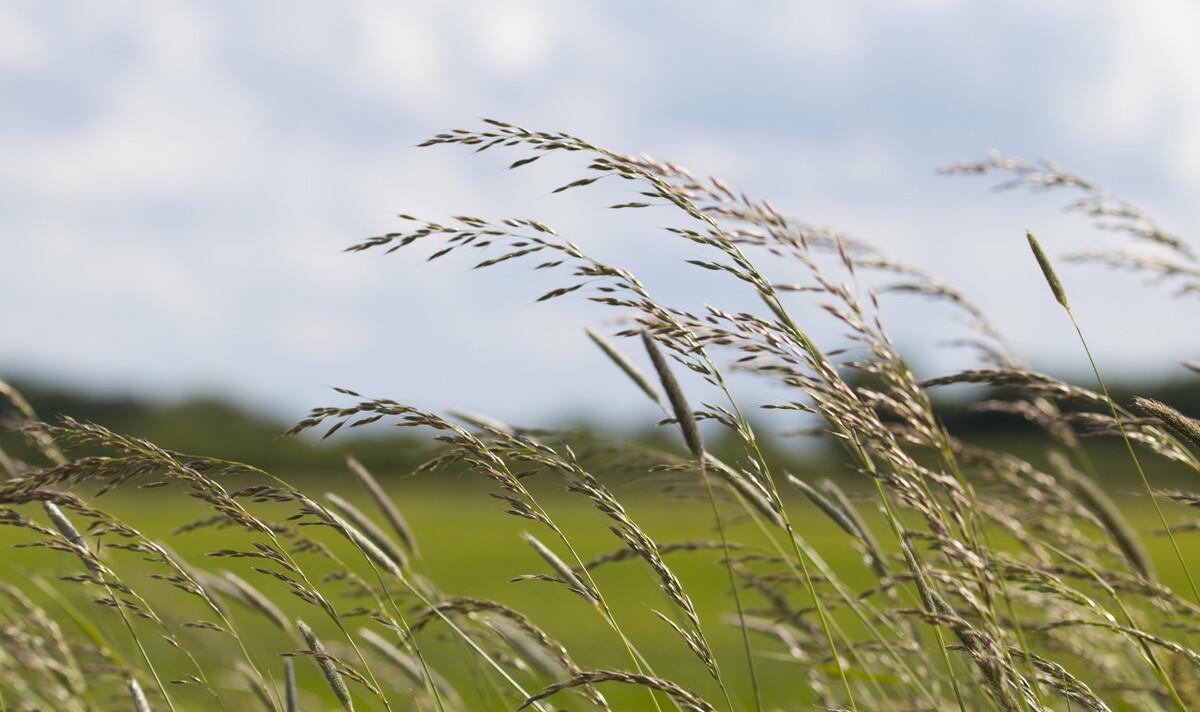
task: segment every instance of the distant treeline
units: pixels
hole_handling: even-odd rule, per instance
[[[325,442],[312,437],[287,438],[282,435],[292,423],[256,414],[226,399],[198,397],[165,404],[139,398],[92,394],[37,382],[9,381],[22,391],[44,421],[53,422],[64,416],[95,423],[121,433],[141,437],[175,451],[239,461],[282,474],[305,476],[344,470],[345,457],[351,453],[369,467],[388,476],[407,473],[437,454],[437,444],[425,433],[376,425],[361,432],[347,431]],[[963,440],[1023,451],[1036,460],[1047,444],[1042,433],[1018,416],[977,409],[984,399],[1003,399],[1011,395],[1000,389],[973,388],[941,401],[938,411],[951,432]],[[796,440],[776,435],[761,444],[766,455],[780,470],[803,471],[821,470],[835,477],[843,470],[832,449],[814,446],[811,438]],[[1111,388],[1114,399],[1126,404],[1137,394],[1168,402],[1188,415],[1200,415],[1200,377],[1178,381],[1138,384],[1124,383]],[[643,432],[621,435],[640,443],[678,449],[673,430],[648,428]],[[33,457],[18,435],[5,429],[0,432],[0,449],[21,460]],[[732,461],[740,460],[733,438],[717,439],[708,444],[717,455]],[[576,435],[584,444],[606,434],[581,429]],[[0,404],[0,422],[9,423],[13,415]],[[1107,449],[1114,445],[1110,440],[1095,445]]]

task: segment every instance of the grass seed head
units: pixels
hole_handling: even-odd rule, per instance
[[[1066,309],[1070,308],[1065,292],[1049,260],[1036,238],[1030,230],[1026,234],[1029,245],[1037,261],[1047,283],[1057,301]]]
[[[353,712],[354,708],[351,696],[345,683],[327,652],[324,645],[312,629],[302,620],[297,619],[296,624],[307,645],[309,650],[315,658],[329,686],[344,709],[348,712]]]
[[[681,389],[666,360],[649,331],[643,330],[641,334],[644,345],[667,396],[688,448],[697,460],[704,461],[704,448],[698,426]]]
[[[134,677],[130,676],[127,681],[127,685],[134,707],[135,712],[150,712],[151,708],[143,691]]]
[[[1141,397],[1136,397],[1134,402],[1136,407],[1145,414],[1156,419],[1198,447],[1200,447],[1200,422],[1181,413],[1168,405],[1152,399]]]

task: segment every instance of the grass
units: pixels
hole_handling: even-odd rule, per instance
[[[419,472],[464,480],[453,498],[411,484],[386,490],[356,462],[314,484],[236,462],[175,451],[72,418],[44,424],[16,389],[0,385],[14,424],[36,458],[0,457],[11,479],[0,485],[0,520],[14,545],[0,612],[0,709],[199,708],[487,709],[738,710],[795,709],[1185,710],[1197,708],[1199,607],[1188,562],[1195,527],[1178,517],[1200,499],[1186,488],[1162,490],[1165,472],[1199,473],[1197,423],[1165,403],[1141,400],[1139,417],[1111,398],[1085,341],[1100,392],[1027,370],[962,292],[833,230],[806,226],[714,179],[700,180],[673,164],[611,152],[577,138],[488,120],[482,129],[442,133],[421,145],[519,151],[509,167],[523,170],[547,155],[584,157],[586,174],[552,191],[580,190],[606,178],[632,188],[630,200],[609,207],[673,216],[665,235],[692,248],[687,265],[740,286],[749,306],[667,305],[629,270],[599,260],[536,219],[457,216],[445,223],[401,215],[402,229],[360,241],[350,253],[426,249],[429,260],[472,251],[476,269],[525,264],[565,277],[537,299],[585,298],[618,316],[613,335],[587,334],[630,381],[630,394],[656,403],[679,444],[662,447],[611,439],[585,443],[552,429],[529,430],[463,412],[443,414],[339,388],[339,404],[314,408],[290,434],[397,425],[433,435],[441,449]],[[1075,208],[1114,227],[1146,255],[1091,253],[1082,259],[1158,274],[1192,296],[1198,261],[1189,247],[1140,211],[1055,166],[997,158],[948,168],[949,173],[1009,172],[1016,186],[1082,191]],[[918,378],[885,330],[879,300],[894,291],[927,294],[966,320],[981,366],[934,378]],[[1005,387],[986,407],[1023,416],[1044,430],[1040,456],[961,437],[946,427],[931,392],[965,382]],[[747,414],[761,409],[818,432],[842,451],[843,485],[782,471]],[[1145,491],[1140,499],[1113,498],[1096,487],[1114,443],[1124,447]],[[1050,260],[1031,236],[1032,258],[1083,340]],[[775,384],[775,402],[744,404],[737,396],[742,376]],[[716,432],[738,447],[718,458],[705,445]],[[817,317],[838,326],[839,338],[814,338]]]
[[[538,569],[537,555],[520,544],[521,525],[484,498],[458,499],[437,487],[411,487],[395,491],[396,499],[404,502],[411,528],[418,533],[431,576],[447,590],[477,598],[500,601],[518,610],[541,611],[549,599],[565,606],[556,614],[538,616],[538,623],[569,649],[589,650],[589,659],[601,665],[619,665],[622,659],[611,645],[597,651],[592,644],[607,631],[603,623],[585,615],[582,607],[537,581],[513,584],[510,578]],[[612,592],[609,600],[649,658],[663,661],[655,670],[672,679],[696,679],[698,670],[693,660],[678,655],[676,642],[663,636],[662,624],[646,609],[662,605],[653,580],[629,562],[595,574],[600,585]],[[118,517],[138,521],[146,534],[171,540],[173,550],[186,560],[201,562],[206,552],[237,543],[238,535],[170,536],[179,519],[202,515],[202,507],[147,491],[114,499],[111,508]],[[856,550],[846,546],[842,530],[812,506],[797,500],[792,508],[806,521],[805,534],[824,558],[854,587],[868,587],[875,578]],[[681,513],[664,508],[656,493],[644,490],[626,496],[630,509],[647,530],[663,541],[712,538],[711,522],[702,509]],[[673,566],[700,610],[726,610],[732,607],[720,569],[709,552],[671,554]],[[611,551],[613,542],[588,504],[557,494],[548,505],[576,524],[571,534],[588,555]],[[777,655],[768,655],[759,664],[765,707],[778,708],[810,698],[795,685],[797,663]],[[20,549],[5,561],[5,571],[16,580],[34,572],[48,579],[75,572],[70,560],[38,550]],[[255,634],[254,654],[267,658],[278,653],[278,635],[247,612],[239,612],[241,622]],[[1149,540],[1150,552],[1168,586],[1186,585],[1165,539]],[[742,644],[736,629],[728,625],[713,627],[712,644],[722,659],[738,659]],[[333,699],[315,669],[301,669],[302,694],[319,710]],[[748,679],[735,668],[726,672],[736,700],[748,709],[753,699]],[[615,709],[647,708],[644,698],[631,691],[605,691]],[[471,709],[504,709],[466,684],[460,692]],[[1153,529],[1155,518],[1146,502],[1139,502],[1130,517],[1138,531]],[[452,678],[470,674],[459,658],[449,656],[437,667]],[[249,693],[226,692],[229,708],[251,708],[257,701]],[[305,615],[305,605],[278,594],[278,604],[292,616]],[[109,639],[119,639],[122,632],[119,622],[96,617]],[[203,695],[181,696],[185,708],[206,705]],[[4,532],[0,542],[6,546],[29,539],[14,532]],[[34,590],[29,594],[52,610],[56,605]],[[749,535],[746,522],[731,531],[734,536]],[[354,503],[367,509],[370,500],[359,494]],[[877,515],[868,522],[877,529],[883,523]],[[276,592],[268,583],[257,583],[264,592]],[[349,484],[343,472],[329,475]],[[183,674],[184,666],[166,673],[170,676]]]
[[[430,576],[447,590],[481,599],[498,600],[518,610],[541,612],[550,598],[564,609],[537,617],[538,623],[569,649],[583,649],[597,665],[620,665],[621,658],[612,646],[596,650],[593,642],[607,631],[603,623],[583,614],[581,607],[537,581],[513,584],[510,578],[538,569],[537,555],[520,544],[521,523],[505,515],[484,497],[463,499],[448,495],[442,488],[417,486],[394,490],[395,498],[404,503],[410,525],[419,536]],[[699,672],[693,660],[678,655],[676,642],[663,636],[662,624],[646,610],[662,604],[653,580],[629,562],[595,574],[600,585],[610,591],[610,602],[651,659],[663,661],[655,669],[669,679],[694,680]],[[114,497],[111,509],[120,518],[138,521],[146,534],[171,541],[172,549],[188,561],[202,562],[207,551],[238,543],[239,535],[170,536],[179,519],[202,515],[203,507],[152,491]],[[797,500],[792,508],[805,522],[805,534],[822,556],[855,588],[871,586],[874,577],[856,550],[846,546],[842,530],[812,506]],[[680,513],[663,507],[657,493],[643,489],[625,497],[631,511],[651,534],[663,541],[712,538],[710,521],[701,508]],[[709,552],[671,554],[673,566],[700,610],[726,610],[732,608],[722,573]],[[779,708],[811,698],[795,684],[798,663],[778,655],[764,655],[759,665],[765,707]],[[613,543],[588,504],[557,494],[548,505],[576,524],[571,534],[588,555],[611,551]],[[34,549],[17,549],[5,562],[6,577],[16,581],[34,573],[51,580],[76,570],[69,559]],[[279,652],[279,634],[247,611],[235,611],[240,624],[251,630],[252,652],[266,660]],[[1167,586],[1187,585],[1165,539],[1148,539],[1149,550]],[[308,708],[320,709],[333,699],[315,669],[301,668],[300,680]],[[712,629],[712,643],[721,659],[738,659],[742,643],[735,628],[727,625]],[[736,700],[748,709],[753,700],[748,678],[735,668],[726,672]],[[646,709],[645,699],[631,690],[605,691],[615,709]],[[504,709],[476,687],[463,684],[460,693],[471,709]],[[231,709],[252,708],[258,701],[237,681],[224,695]],[[1155,517],[1146,502],[1138,502],[1129,515],[1136,531],[1154,529]],[[437,667],[450,678],[469,678],[470,671],[457,656],[447,656]],[[280,592],[275,599],[292,617],[307,614],[305,605]],[[105,638],[119,640],[122,632],[119,621],[97,616],[94,623],[105,629]],[[185,709],[208,704],[203,695],[178,693]],[[0,544],[6,546],[29,539],[19,533],[0,531]],[[53,611],[56,605],[34,589],[29,595]],[[745,522],[730,533],[735,536],[750,535]],[[359,493],[354,502],[365,509],[371,502]],[[350,484],[344,473],[330,473],[329,478]],[[184,674],[184,665],[167,672],[168,677]],[[877,530],[883,523],[876,515],[868,521]],[[276,592],[269,583],[258,583],[264,592]],[[175,612],[180,621],[186,619],[184,610]],[[236,570],[255,576],[247,566]],[[134,574],[145,572],[133,565]]]

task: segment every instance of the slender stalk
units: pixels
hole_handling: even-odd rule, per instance
[[[1102,377],[1081,329],[1071,309],[1067,307],[1066,311],[1084,349],[1093,372],[1111,413],[1117,425],[1123,441],[1138,474],[1141,482],[1152,503],[1160,525],[1166,532],[1177,559],[1187,579],[1194,601],[1200,605],[1200,591],[1176,537],[1166,518],[1156,495],[1142,466],[1126,430],[1123,421]]]
[[[1094,375],[1103,395],[1144,488],[1151,501],[1160,524],[1165,531],[1189,584],[1194,601],[1200,605],[1200,591],[1174,534],[1164,515],[1163,511],[1137,455],[1120,414],[1110,394],[1080,326],[1069,303],[1066,293],[1051,264],[1032,232],[1027,232],[1026,236],[1031,249],[1055,298],[1066,312],[1083,348]]]
[[[1130,611],[1112,586],[1089,565],[1066,552],[1050,544],[1045,544],[1052,550],[1078,568],[1098,584],[1117,605],[1128,626],[1132,630],[1140,630]],[[1166,688],[1170,696],[1181,712],[1190,712],[1189,708],[1184,702],[1177,691],[1165,669],[1161,664],[1149,643],[1139,636],[1131,636],[1138,645],[1158,678]]]
[[[735,604],[746,662],[752,686],[756,710],[762,712],[762,703],[752,646],[750,640],[739,588],[733,566],[732,557],[724,524],[707,469],[705,447],[697,424],[680,386],[649,332],[642,331],[643,343],[667,395],[685,440],[697,464],[705,489],[722,545],[730,589]],[[733,706],[725,685],[718,675],[718,681],[731,710]]]
[[[732,555],[722,518],[716,500],[712,484],[702,457],[698,465],[722,545],[729,585],[734,599],[748,671],[750,676],[756,710],[761,712],[763,708],[757,673],[747,626],[745,622],[745,614],[731,560]],[[731,710],[735,709],[725,684],[718,678],[719,685]]]

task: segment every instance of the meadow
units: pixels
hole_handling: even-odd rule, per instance
[[[24,444],[2,458],[10,479],[0,485],[4,595],[0,613],[0,708],[18,710],[158,709],[685,710],[1200,710],[1200,656],[1192,642],[1200,615],[1193,523],[1200,425],[1170,403],[1109,393],[1053,264],[1033,234],[1013,238],[1029,256],[1029,284],[1043,290],[1095,379],[1075,384],[1026,369],[977,307],[951,285],[831,229],[809,226],[714,179],[702,180],[673,164],[608,151],[572,136],[489,121],[480,128],[441,133],[422,145],[515,151],[510,169],[531,170],[546,156],[584,157],[583,176],[553,191],[581,190],[604,178],[629,186],[628,200],[607,207],[672,215],[665,236],[693,250],[683,268],[714,274],[740,287],[754,306],[665,305],[629,270],[599,261],[537,219],[458,216],[435,222],[401,214],[401,228],[350,245],[352,254],[423,250],[428,260],[473,254],[478,269],[524,266],[561,273],[564,283],[537,299],[585,298],[612,311],[615,320],[588,334],[613,367],[628,376],[630,397],[653,401],[668,439],[583,438],[567,429],[521,427],[466,412],[443,413],[343,389],[291,428],[292,436],[338,439],[364,428],[409,427],[435,443],[420,466],[374,474],[354,460],[306,473],[262,470],[250,451],[239,460],[180,450],[70,416],[44,422],[17,389],[4,385],[8,421]],[[1142,252],[1097,252],[1080,258],[1152,275],[1187,299],[1200,291],[1200,265],[1190,247],[1135,208],[1056,166],[995,157],[946,169],[951,174],[1004,174],[1008,186],[1073,191],[1073,209],[1103,222]],[[926,295],[963,319],[978,365],[939,377],[919,379],[888,334],[879,304],[897,291]],[[1026,423],[1030,437],[967,437],[935,394],[948,386],[987,389],[977,408]],[[751,411],[789,420],[826,444],[823,466],[798,469],[782,464]],[[774,383],[772,403],[743,403],[730,373]],[[839,326],[834,343],[818,343],[806,321],[819,317]],[[788,283],[769,276],[788,265]]]
[[[419,541],[424,571],[444,592],[501,602],[516,610],[529,611],[550,635],[592,665],[609,667],[622,665],[621,649],[609,629],[572,596],[545,590],[538,581],[512,583],[512,578],[539,570],[540,558],[519,541],[524,527],[484,497],[457,498],[439,486],[410,486],[393,492]],[[664,604],[654,579],[629,562],[597,573],[597,583],[609,593],[608,600],[647,657],[659,662],[655,671],[668,678],[705,682],[696,662],[676,653],[677,642],[662,635],[661,622],[648,611]],[[237,535],[194,537],[170,534],[181,519],[203,516],[203,507],[159,493],[114,497],[110,508],[117,517],[136,522],[146,535],[168,543],[182,559],[202,563],[207,553],[238,541]],[[660,542],[712,540],[711,519],[695,508],[666,503],[652,490],[641,488],[623,497],[639,522]],[[804,523],[804,533],[816,551],[856,589],[869,588],[874,577],[860,553],[844,539],[846,534],[810,503],[795,500],[789,504]],[[716,558],[708,551],[672,555],[672,565],[700,610],[726,611],[732,607]],[[803,664],[790,656],[763,652],[758,671],[768,709],[803,709],[810,696],[795,682]],[[613,541],[591,506],[569,497],[552,495],[547,503],[556,515],[575,524],[570,533],[580,550],[594,556],[614,550]],[[4,562],[5,579],[19,585],[35,576],[46,582],[78,572],[71,557],[23,547],[12,551]],[[475,679],[459,653],[442,654],[435,666],[458,680],[464,710],[504,710],[494,688]],[[250,631],[251,652],[267,669],[274,663],[281,673],[279,632],[248,607],[233,611],[238,626]],[[244,675],[228,670],[218,680],[227,709],[252,709],[263,704]],[[323,679],[311,668],[299,676],[300,709],[325,709],[335,704]],[[1187,585],[1165,539],[1152,539],[1147,547],[1167,586]],[[737,659],[741,642],[732,620],[713,630],[712,645],[719,657]],[[62,622],[62,631],[69,637],[78,633],[53,598],[28,583],[20,587]],[[617,689],[605,691],[613,709],[655,709],[638,691]],[[154,646],[166,676],[187,676],[189,666],[165,644]],[[734,698],[746,709],[754,705],[750,681],[744,669],[730,672]],[[259,584],[290,616],[305,615],[305,605],[285,593],[284,587]],[[182,685],[175,702],[180,709],[212,707],[208,696]],[[118,641],[127,634],[112,616],[88,616],[109,640]],[[1143,501],[1134,507],[1129,519],[1137,529],[1154,530],[1154,515]],[[203,612],[195,604],[164,611],[178,625]],[[98,709],[124,709],[130,706],[121,694],[92,701]],[[328,487],[359,489],[340,471],[327,476]],[[0,530],[0,544],[7,546],[30,541],[30,536]],[[411,678],[390,681],[396,695],[411,695]],[[730,528],[731,538],[753,535],[748,522]],[[133,576],[144,575],[147,569],[134,560],[125,562]],[[351,500],[366,511],[371,501],[359,492]],[[233,564],[227,569],[252,578],[252,568]],[[359,705],[370,709],[373,701],[354,690]],[[86,606],[86,598],[66,592],[75,606]],[[168,585],[156,583],[158,595],[172,597]],[[7,615],[18,615],[19,607],[5,606]],[[871,525],[881,526],[880,517],[871,517]],[[9,692],[8,705],[20,710]],[[584,707],[563,701],[562,708]],[[712,695],[710,685],[697,688]],[[223,647],[207,653],[215,658]],[[211,644],[198,636],[197,645]]]

